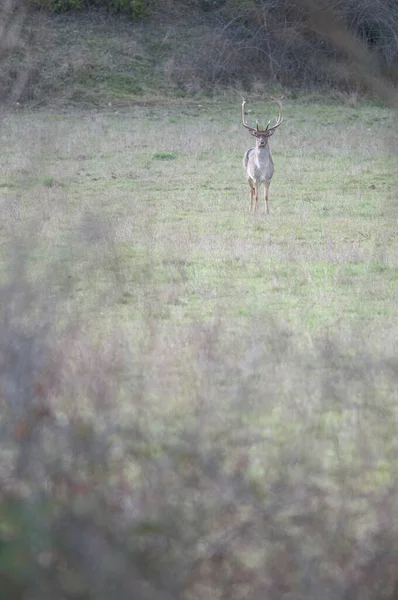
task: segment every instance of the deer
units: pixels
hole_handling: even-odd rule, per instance
[[[277,103],[279,110],[279,115],[274,125],[270,127],[270,120],[265,129],[261,130],[257,120],[255,128],[249,126],[245,117],[245,111],[246,99],[242,100],[242,121],[243,125],[256,139],[256,145],[245,152],[243,160],[244,167],[250,187],[250,211],[254,208],[254,213],[258,209],[259,197],[259,189],[262,183],[264,184],[264,197],[266,214],[269,214],[269,190],[270,184],[274,171],[274,166],[269,145],[269,139],[281,124],[283,120],[282,113],[282,99],[271,98]]]

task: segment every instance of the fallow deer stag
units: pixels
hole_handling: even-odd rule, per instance
[[[250,134],[256,138],[256,146],[249,149],[244,153],[243,163],[247,176],[250,187],[250,210],[254,207],[255,212],[258,208],[258,200],[259,188],[262,183],[264,184],[264,196],[266,213],[269,214],[268,199],[270,183],[274,170],[274,166],[269,146],[268,139],[281,124],[283,120],[282,113],[282,104],[281,100],[273,98],[279,108],[279,115],[274,126],[270,126],[270,120],[264,130],[259,129],[258,120],[255,128],[249,126],[245,118],[245,110],[246,100],[243,98],[242,107],[242,118],[243,126],[249,130]]]

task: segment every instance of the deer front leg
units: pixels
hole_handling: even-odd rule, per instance
[[[253,187],[251,187],[250,193],[251,197],[250,206],[250,210],[252,213],[253,207],[255,212],[255,188]]]
[[[268,203],[269,193],[270,182],[266,182],[265,185],[264,197],[265,201],[265,206],[266,214],[269,214],[269,207]]]

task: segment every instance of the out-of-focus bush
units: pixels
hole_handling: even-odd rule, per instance
[[[398,505],[395,383],[398,372],[397,359],[387,354],[375,360],[365,339],[353,341],[358,353],[348,351],[343,340],[328,338],[316,340],[309,355],[299,348],[290,332],[263,318],[243,335],[231,336],[228,322],[183,324],[165,337],[160,320],[144,314],[140,339],[130,338],[116,327],[102,330],[95,318],[90,323],[76,310],[63,311],[61,294],[52,288],[51,269],[33,282],[28,259],[32,245],[11,248],[9,266],[0,286],[0,587],[3,599],[61,600],[120,599],[162,600],[219,598],[309,598],[394,600],[398,586]]]

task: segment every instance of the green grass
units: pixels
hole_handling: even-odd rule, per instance
[[[216,101],[191,111],[187,106],[182,120],[168,108],[136,108],[124,112],[56,114],[35,113],[10,115],[3,130],[3,145],[8,151],[1,156],[2,186],[10,203],[17,195],[20,226],[39,217],[43,228],[41,242],[51,258],[63,252],[61,241],[73,233],[83,215],[89,215],[91,220],[109,224],[113,232],[111,250],[120,268],[126,290],[133,288],[139,269],[150,269],[152,275],[122,301],[132,309],[128,319],[140,318],[136,311],[140,293],[162,298],[167,289],[173,299],[160,312],[176,325],[191,319],[205,320],[220,312],[233,323],[263,312],[299,332],[315,334],[341,325],[366,327],[379,335],[390,330],[397,317],[397,244],[395,222],[390,213],[396,209],[397,175],[393,151],[397,146],[395,115],[388,110],[366,105],[353,109],[294,103],[285,104],[285,122],[271,142],[276,170],[271,187],[269,218],[264,215],[263,202],[257,215],[249,214],[248,188],[241,165],[241,156],[251,141],[239,125],[239,105]],[[96,277],[106,281],[108,262],[96,265]],[[96,288],[81,282],[89,305]],[[273,107],[253,105],[256,115],[273,111]],[[9,224],[2,222],[4,245]],[[162,136],[157,135],[158,123],[162,123]]]
[[[16,235],[36,229],[33,246],[26,245],[28,273],[30,279],[50,278],[47,288],[59,296],[59,328],[67,321],[71,310],[77,310],[94,338],[119,329],[128,337],[137,366],[154,374],[145,392],[147,404],[153,408],[152,427],[161,427],[162,419],[170,419],[168,427],[179,429],[171,415],[191,411],[190,402],[203,386],[222,412],[231,400],[224,396],[234,380],[240,390],[245,365],[254,351],[263,355],[261,366],[248,368],[254,380],[243,394],[276,398],[281,405],[267,416],[258,403],[243,417],[246,423],[264,423],[264,431],[276,426],[279,442],[314,426],[313,420],[299,417],[287,428],[293,403],[311,399],[311,407],[321,397],[382,402],[397,398],[395,375],[390,366],[396,353],[396,325],[398,318],[397,174],[394,153],[398,146],[395,114],[387,109],[365,104],[353,109],[285,102],[285,122],[271,141],[276,171],[270,189],[270,216],[265,216],[263,202],[257,215],[249,213],[249,192],[240,160],[251,140],[239,123],[239,104],[220,99],[193,107],[137,107],[123,111],[55,113],[33,112],[7,115],[2,132],[1,181],[4,214],[0,225],[4,261]],[[340,419],[340,403],[336,403],[330,413],[322,411],[316,426],[329,432],[329,419]],[[256,114],[272,114],[273,107],[254,104]],[[332,355],[327,350],[331,338],[337,346]],[[349,437],[346,457],[352,456],[352,442]],[[371,424],[367,435],[375,435]]]
[[[380,508],[396,484],[398,270],[396,136],[397,117],[391,110],[365,104],[352,108],[285,101],[285,121],[271,141],[276,171],[270,189],[270,215],[249,213],[249,191],[241,163],[251,139],[240,125],[240,102],[218,99],[208,102],[99,111],[30,111],[6,114],[1,131],[0,169],[1,177],[0,263],[1,283],[10,278],[10,287],[2,288],[3,334],[4,375],[15,383],[5,388],[10,407],[19,406],[21,388],[26,391],[26,415],[37,400],[37,389],[42,390],[55,420],[43,423],[43,444],[31,460],[68,469],[72,478],[87,480],[92,497],[76,491],[64,501],[67,508],[90,516],[103,489],[116,498],[119,480],[133,499],[147,486],[147,473],[161,473],[163,492],[150,493],[155,505],[139,510],[138,525],[151,530],[179,496],[178,522],[195,524],[196,512],[205,517],[190,551],[195,558],[199,541],[213,539],[215,522],[220,520],[220,540],[224,535],[225,504],[237,506],[237,515],[226,513],[234,528],[241,525],[240,511],[256,514],[255,506],[264,506],[265,523],[277,524],[286,540],[308,539],[300,557],[314,556],[335,571],[345,547],[371,539],[367,524],[376,522]],[[260,577],[276,563],[267,559],[275,544],[262,536],[237,545],[236,554],[259,565],[250,576]],[[7,407],[3,421],[9,420],[10,447],[26,448],[22,429]],[[311,499],[326,498],[317,513],[307,512]],[[254,104],[256,114],[273,114],[273,107]],[[256,532],[263,518],[248,516]],[[48,336],[49,352],[40,351]],[[345,525],[336,537],[336,522]],[[4,462],[11,462],[4,444]],[[63,502],[53,495],[51,505]],[[5,516],[11,524],[20,517]]]

